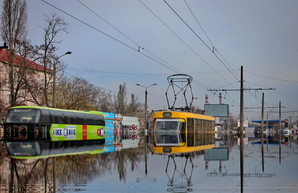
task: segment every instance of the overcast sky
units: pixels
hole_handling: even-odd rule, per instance
[[[265,107],[277,107],[280,100],[284,111],[298,111],[298,104],[297,100],[298,92],[298,54],[297,50],[298,40],[298,0],[292,0],[176,0],[114,0],[47,0],[52,6],[37,0],[28,0],[28,25],[29,37],[33,44],[37,45],[42,43],[42,37],[43,33],[41,27],[45,25],[45,16],[54,13],[64,18],[68,25],[68,33],[62,33],[56,38],[63,41],[58,46],[57,56],[70,50],[73,54],[63,57],[63,62],[67,65],[66,72],[71,75],[83,78],[95,85],[103,88],[108,91],[117,92],[119,85],[126,82],[129,96],[132,92],[137,96],[140,102],[144,102],[144,89],[135,85],[137,83],[147,86],[157,82],[157,86],[148,88],[148,101],[150,109],[162,109],[167,107],[165,92],[168,86],[167,76],[178,73],[186,73],[194,78],[192,85],[195,100],[194,105],[204,108],[205,95],[209,96],[209,103],[219,103],[218,93],[212,93],[207,89],[240,89],[240,66],[244,67],[245,88],[275,88],[275,91],[245,91],[245,107],[261,107],[261,94],[265,92]],[[223,102],[229,104],[231,112],[236,118],[239,113],[239,92],[222,92]],[[261,109],[246,109],[245,118],[254,119],[260,119]],[[297,118],[298,113],[289,113],[284,116]],[[269,118],[277,118],[279,113],[270,113]]]

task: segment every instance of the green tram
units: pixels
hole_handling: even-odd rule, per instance
[[[33,106],[17,106],[9,109],[4,125],[4,140],[7,148],[8,154],[14,158],[23,159],[49,157],[63,155],[87,153],[100,153],[103,151],[105,140],[105,124],[104,115],[102,112],[94,111],[79,111]]]

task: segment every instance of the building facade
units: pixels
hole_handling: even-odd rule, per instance
[[[25,58],[19,55],[15,54],[11,57],[10,51],[7,49],[0,48],[0,102],[1,110],[6,109],[10,107],[12,103],[12,93],[15,101],[14,105],[42,105],[44,99],[43,89],[45,84],[47,84],[45,81],[45,76],[47,76],[47,79],[52,82],[48,82],[48,90],[53,89],[53,79],[54,71],[50,69],[46,69],[41,65],[35,62]],[[11,63],[8,61],[12,61],[12,65],[8,65]]]

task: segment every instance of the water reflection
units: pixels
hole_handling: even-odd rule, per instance
[[[19,159],[13,158],[6,153],[7,149],[4,141],[1,142],[0,173],[0,192],[99,192],[188,192],[239,192],[239,148],[237,135],[227,135],[223,134],[215,140],[206,140],[207,144],[195,145],[194,140],[182,149],[172,144],[163,146],[158,141],[164,133],[150,133],[147,141],[145,136],[131,130],[122,130],[107,130],[107,136],[103,147],[98,148],[102,151],[94,154],[86,153],[80,153],[69,155],[60,154],[56,156],[30,159]],[[265,153],[265,172],[261,172],[261,147],[260,138],[246,134],[247,142],[244,146],[245,158],[245,183],[244,192],[293,192],[297,192],[298,176],[295,169],[298,156],[297,136],[282,136],[281,151],[282,164],[279,163],[279,136],[275,135],[269,137],[268,149]],[[175,133],[175,138],[193,139],[201,134],[191,133]],[[220,156],[222,149],[228,150],[228,157]],[[163,148],[172,148],[171,151]]]
[[[165,173],[168,178],[167,189],[168,192],[192,192],[193,188],[192,177],[194,166],[192,158],[198,155],[203,155],[205,150],[210,150],[215,147],[215,136],[213,132],[204,129],[200,130],[193,130],[184,129],[170,130],[166,128],[173,127],[177,127],[169,124],[170,121],[166,121],[164,125],[160,128],[161,123],[157,121],[157,129],[154,129],[150,136],[150,149],[153,154],[162,155],[167,155],[167,162],[165,168]],[[176,165],[176,161],[178,158],[183,164]]]
[[[194,166],[192,159],[192,157],[188,154],[181,154],[179,155],[169,155],[168,158],[165,171],[167,175],[168,179],[167,187],[168,185],[167,191],[170,192],[192,192],[193,190],[192,185],[193,185],[192,181],[192,177]],[[179,157],[182,158],[184,162],[184,167],[179,169],[179,165],[178,167],[175,160]],[[172,162],[172,166],[171,168],[171,164]]]
[[[142,152],[135,150],[139,145],[140,137],[138,134],[139,124],[135,117],[122,117],[120,125],[115,116],[111,122],[107,121],[107,126],[105,132],[105,140],[56,141],[44,140],[20,139],[19,137],[12,139],[9,135],[5,135],[3,139],[0,143],[1,152],[0,163],[0,169],[1,173],[0,180],[0,192],[33,192],[36,190],[46,192],[56,192],[57,186],[73,184],[87,184],[95,178],[103,176],[112,171],[118,171],[118,177],[119,181],[125,181],[129,167],[132,172],[139,162],[143,160]],[[27,130],[22,131],[22,135],[28,135]]]

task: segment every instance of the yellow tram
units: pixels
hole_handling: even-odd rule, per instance
[[[204,150],[209,149],[215,147],[215,117],[210,116],[188,112],[178,111],[158,111],[153,114],[152,123],[152,130],[153,138],[152,149],[154,153],[165,154],[188,153],[196,151]]]

